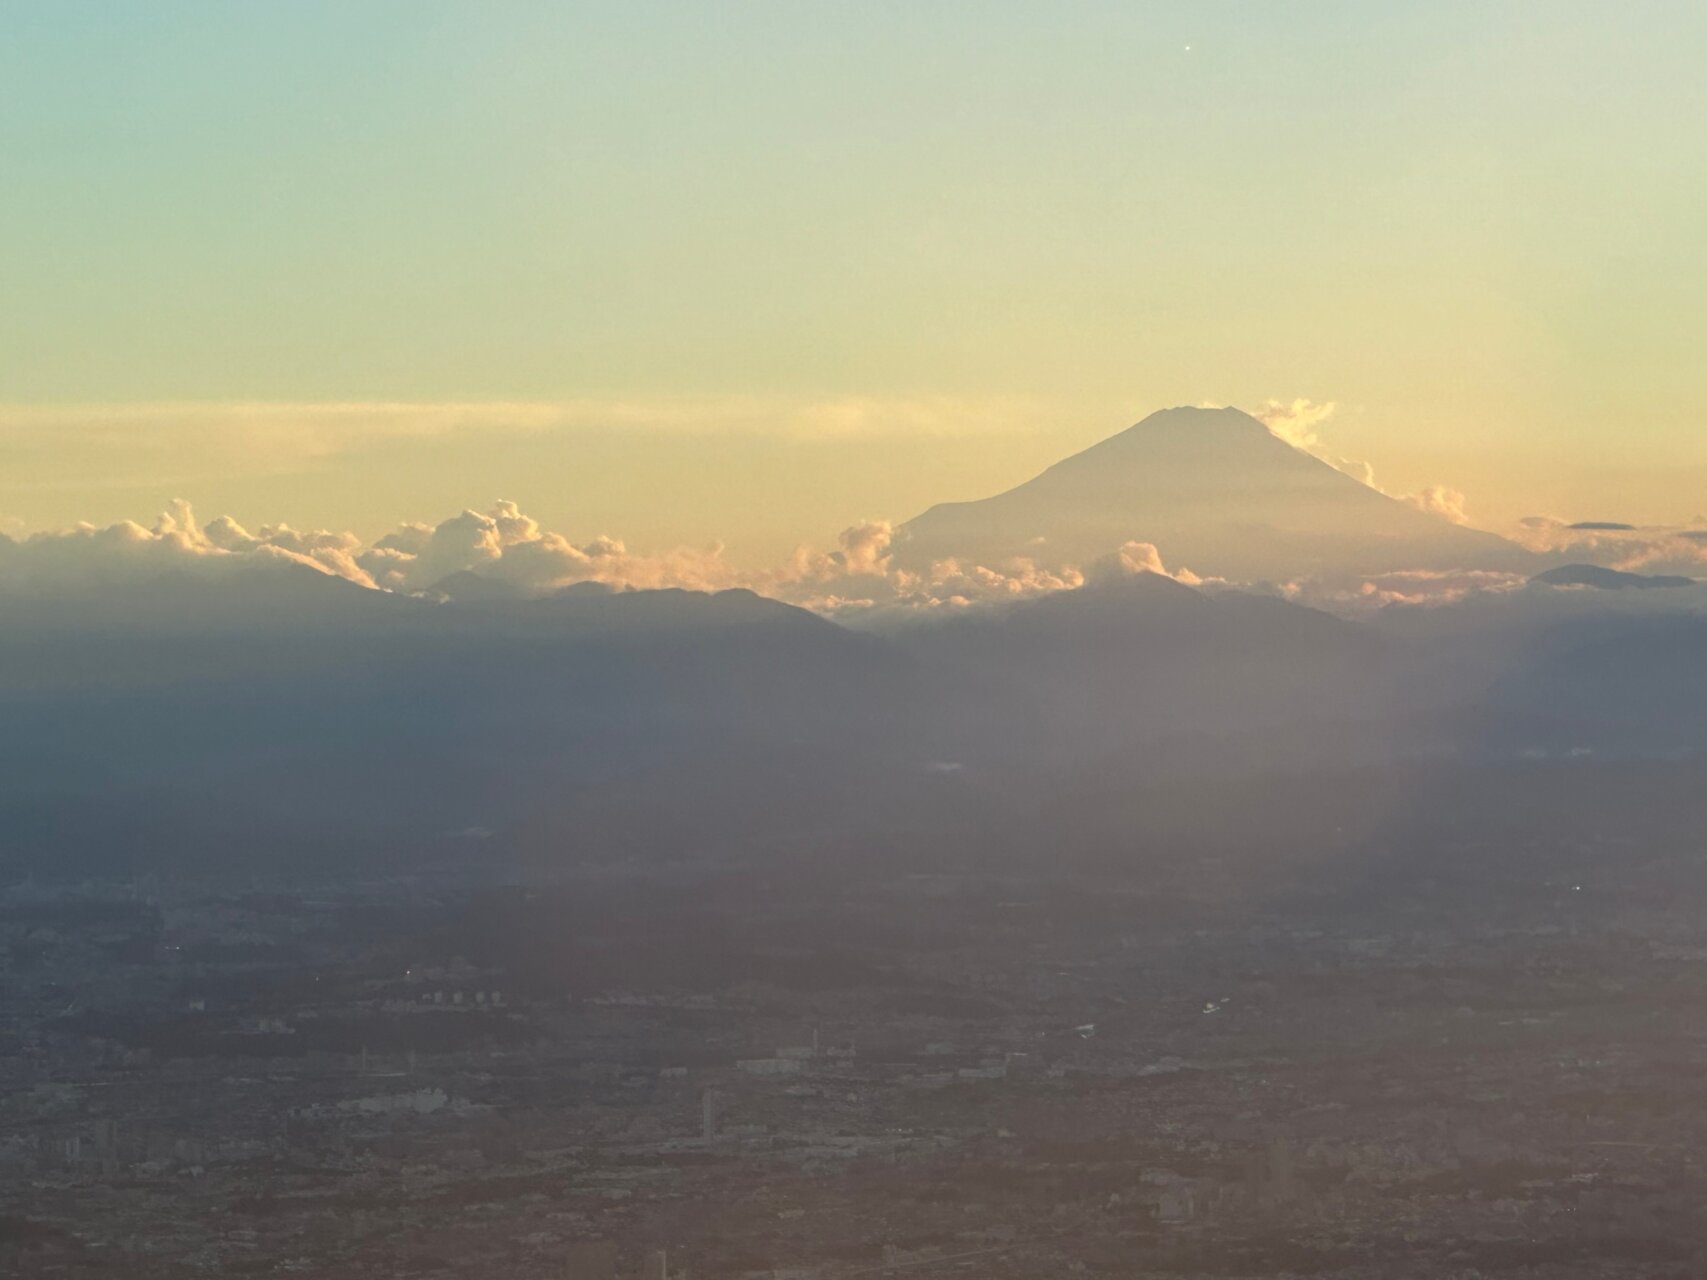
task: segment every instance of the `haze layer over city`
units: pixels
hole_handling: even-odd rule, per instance
[[[845,1277],[1698,1278],[1707,1267],[1707,451],[1699,352],[1707,342],[1705,11],[1682,3],[1109,4],[91,3],[0,6],[0,1273],[22,1276],[841,1280]]]

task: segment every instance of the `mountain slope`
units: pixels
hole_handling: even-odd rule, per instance
[[[1384,709],[1383,699],[1371,695],[1385,666],[1387,643],[1365,627],[1288,602],[1231,591],[1208,593],[1149,572],[1037,598],[926,621],[894,637],[948,688],[956,675],[967,684],[966,697],[998,708],[1006,731],[985,733],[962,748],[975,757],[1011,749],[1020,760],[1052,765],[1107,757],[1180,764],[1188,744],[1200,757],[1259,764],[1274,747],[1274,733],[1286,737],[1285,754],[1296,758],[1314,751],[1322,725],[1331,726],[1330,744],[1351,738],[1348,726]]]
[[[867,776],[892,767],[898,743],[919,739],[911,662],[876,639],[751,592],[569,590],[544,599],[436,603],[364,589],[305,570],[286,581],[183,578],[151,585],[162,606],[144,611],[140,594],[70,610],[0,611],[0,846],[15,866],[103,872],[196,865],[240,870],[328,865],[394,848],[431,852],[446,831],[525,828],[552,850],[628,844],[702,848],[796,820],[797,809],[859,805]],[[244,612],[252,596],[279,588],[293,607]]]
[[[939,504],[901,527],[894,556],[899,567],[917,570],[949,557],[991,564],[1022,556],[1050,566],[1085,565],[1128,541],[1152,542],[1169,565],[1241,581],[1418,569],[1477,569],[1521,571],[1534,565],[1528,552],[1494,535],[1458,526],[1374,490],[1274,436],[1261,422],[1236,409],[1175,408],[1154,413],[1135,426],[1051,467],[1009,492],[974,502]]]

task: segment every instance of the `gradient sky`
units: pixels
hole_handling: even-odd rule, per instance
[[[1340,406],[1319,434],[1395,492],[1448,483],[1490,528],[1525,514],[1680,523],[1707,509],[1701,354],[1707,349],[1707,8],[1687,0],[1659,3],[903,3],[89,3],[0,1],[0,404],[0,520],[23,527],[145,516],[177,495],[238,517],[373,530],[506,496],[571,534],[612,532],[641,545],[720,538],[754,559],[864,517],[907,518],[932,501],[987,494],[1165,404],[1307,398]]]

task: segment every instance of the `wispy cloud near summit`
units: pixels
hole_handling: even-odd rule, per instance
[[[1334,401],[1318,402],[1300,397],[1287,402],[1271,398],[1252,415],[1262,422],[1276,435],[1297,447],[1312,451],[1319,443],[1316,428],[1335,414],[1338,405]]]

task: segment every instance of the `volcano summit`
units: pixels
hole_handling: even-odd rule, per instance
[[[996,564],[1022,557],[1050,567],[1087,564],[1130,541],[1153,542],[1169,565],[1240,581],[1352,576],[1399,570],[1491,570],[1519,572],[1534,566],[1528,551],[1498,536],[1458,525],[1380,492],[1276,436],[1263,423],[1239,409],[1181,407],[1156,412],[1123,432],[1065,459],[1013,490],[978,501],[937,504],[901,527],[895,551],[897,565],[916,570],[948,558]]]

